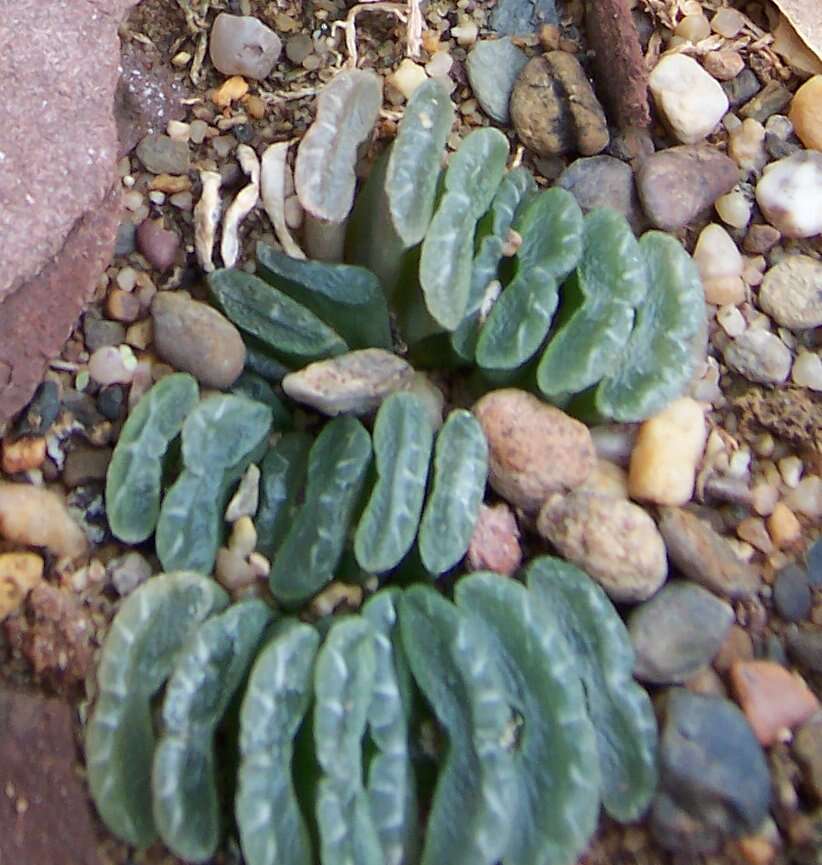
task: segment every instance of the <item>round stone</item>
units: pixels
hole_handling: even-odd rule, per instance
[[[806,330],[822,326],[822,262],[806,255],[797,254],[787,256],[766,272],[758,296],[760,307],[780,325],[793,330]]]
[[[509,103],[516,79],[529,60],[522,50],[514,45],[510,37],[495,40],[483,40],[477,43],[467,56],[465,66],[470,84],[476,98],[485,113],[495,121],[506,124],[510,121]]]
[[[804,83],[797,91],[792,100],[789,112],[789,117],[799,138],[806,147],[810,149],[822,150],[822,75],[815,75]]]
[[[773,587],[773,601],[781,617],[787,621],[794,622],[799,621],[807,617],[810,611],[812,598],[807,573],[796,565],[790,565],[779,572]]]
[[[791,352],[777,336],[763,329],[753,330],[749,329],[728,344],[723,353],[724,358],[729,367],[740,373],[748,380],[764,384],[780,384],[786,381],[790,372],[792,359]]]
[[[209,48],[211,60],[218,71],[229,76],[237,75],[256,80],[263,80],[269,76],[282,51],[282,44],[278,35],[255,17],[232,15],[224,12],[217,15],[211,30]]]
[[[806,149],[766,166],[756,188],[756,199],[765,218],[787,238],[810,237],[822,232],[822,152]]]

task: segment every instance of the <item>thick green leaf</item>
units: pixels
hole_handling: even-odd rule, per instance
[[[376,664],[373,629],[366,619],[351,617],[333,624],[318,654],[314,675],[315,694],[314,741],[317,760],[323,771],[318,790],[316,812],[320,838],[320,858],[324,865],[382,865],[382,851],[363,780],[362,743],[375,684]]]
[[[352,349],[375,347],[391,349],[392,343],[387,304],[377,277],[370,270],[352,265],[299,260],[286,255],[265,244],[258,243],[256,253],[259,273],[269,283],[315,314],[321,320],[334,328]]]
[[[537,374],[538,386],[545,395],[551,397],[567,393],[577,393],[595,384],[618,366],[633,326],[635,309],[643,300],[648,286],[638,244],[626,219],[616,211],[598,208],[586,216],[584,226],[584,250],[574,278],[565,285],[559,317],[561,325],[552,336],[538,366]]]
[[[309,433],[295,432],[283,435],[268,451],[261,465],[260,496],[255,522],[258,538],[257,549],[270,560],[275,555],[287,532],[298,510],[305,483],[309,453],[313,440]]]
[[[505,697],[518,720],[514,753],[517,787],[510,844],[503,858],[506,865],[566,865],[577,860],[596,828],[599,809],[599,772],[594,731],[586,710],[585,695],[560,628],[535,614],[529,594],[521,584],[494,573],[475,573],[457,582],[454,596],[459,609],[473,620],[491,642],[506,690]]]
[[[232,387],[232,393],[265,404],[272,411],[272,429],[276,431],[283,431],[292,427],[293,420],[289,410],[278,396],[269,382],[264,377],[245,369]]]
[[[640,421],[658,412],[683,392],[693,373],[696,360],[693,342],[704,320],[704,296],[701,281],[695,263],[676,239],[662,232],[649,231],[641,238],[639,245],[647,276],[648,292],[637,310],[634,327],[615,373],[601,382],[596,393],[596,407],[601,415],[623,422]]]
[[[106,515],[113,535],[128,543],[138,543],[149,537],[155,528],[159,514],[164,456],[171,442],[179,433],[187,415],[197,403],[198,389],[196,379],[185,373],[175,373],[162,379],[143,396],[129,415],[118,438],[106,477]]]
[[[382,846],[384,865],[410,865],[416,858],[419,842],[416,784],[409,749],[412,682],[399,637],[397,606],[400,594],[399,589],[385,589],[372,596],[362,609],[362,615],[373,627],[376,666],[371,704],[368,711],[368,734],[377,751],[369,763],[367,787],[372,817]]]
[[[228,596],[214,581],[193,573],[174,573],[154,577],[134,591],[126,600],[112,623],[105,642],[97,674],[99,695],[86,729],[85,744],[87,775],[92,797],[104,822],[111,832],[128,843],[141,848],[149,846],[157,835],[152,812],[150,771],[155,740],[152,718],[152,699],[171,673],[180,649],[202,621],[228,605]]]
[[[311,865],[314,861],[309,833],[295,790],[293,767],[295,739],[308,711],[312,696],[314,661],[321,637],[312,626],[287,618],[276,624],[268,641],[254,663],[240,712],[240,744],[241,760],[235,809],[243,855],[247,865]]]
[[[421,522],[418,542],[422,563],[431,574],[438,575],[455,566],[464,556],[472,537],[483,499],[488,472],[488,444],[481,427],[470,412],[459,409],[451,412],[436,440],[432,486]]]
[[[336,418],[327,424],[310,451],[305,500],[295,517],[273,563],[270,575],[271,591],[275,598],[286,604],[298,604],[308,599],[331,581],[342,554],[349,529],[359,503],[361,492],[371,458],[371,442],[367,432],[359,421],[348,416]]]
[[[443,328],[454,331],[465,316],[470,294],[476,223],[489,207],[502,178],[508,153],[508,141],[502,133],[490,127],[470,132],[450,161],[444,180],[445,191],[430,224],[421,249],[419,277],[428,309],[433,317]]]
[[[180,653],[165,692],[162,711],[163,730],[154,755],[152,772],[153,814],[161,837],[168,848],[186,861],[203,862],[216,854],[224,826],[221,807],[214,739],[217,729],[235,693],[243,682],[264,630],[272,617],[268,606],[258,599],[238,603],[204,623]]]
[[[445,145],[454,117],[454,109],[447,90],[439,80],[429,79],[417,88],[408,101],[391,150],[386,169],[385,187],[391,221],[399,237],[407,248],[422,241],[432,217],[439,173]]]
[[[340,335],[304,306],[262,280],[238,270],[216,270],[208,276],[209,289],[216,303],[228,318],[241,330],[259,339],[267,349],[288,360],[309,362],[345,352],[349,348]]]
[[[512,741],[513,720],[489,641],[456,607],[431,588],[417,584],[405,591],[399,605],[402,642],[413,676],[448,736],[447,749],[432,801],[421,861],[422,865],[494,865],[508,848],[516,801],[517,784]]]
[[[357,561],[363,569],[371,573],[382,573],[396,566],[412,546],[418,528],[425,490],[434,432],[428,413],[420,398],[411,393],[400,392],[391,395],[381,405],[375,422],[373,438],[377,480],[357,528],[354,546]]]
[[[548,331],[557,303],[557,284],[576,266],[582,251],[583,219],[581,211],[572,195],[565,190],[555,187],[530,198],[517,213],[513,227],[522,239],[514,260],[515,275],[494,305],[480,333],[476,349],[477,363],[487,370],[513,370],[524,364],[540,347]]]
[[[595,728],[602,786],[601,795],[605,809],[616,821],[629,822],[639,819],[649,804],[657,784],[657,727],[653,708],[647,693],[633,679],[634,654],[628,633],[619,615],[601,588],[582,571],[562,560],[545,556],[532,561],[526,569],[529,593],[539,618],[543,617],[560,628],[571,651],[572,662],[584,685],[589,714]]]

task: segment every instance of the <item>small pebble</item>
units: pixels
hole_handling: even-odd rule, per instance
[[[758,254],[764,254],[768,252],[778,243],[781,238],[780,232],[772,226],[765,224],[753,224],[749,229],[743,242],[743,248],[747,253]]]
[[[796,663],[814,673],[822,674],[822,629],[813,626],[813,629],[788,631],[787,638],[787,646],[790,656]]]
[[[134,322],[139,316],[141,311],[141,306],[139,298],[134,294],[119,289],[115,289],[109,293],[106,299],[105,306],[106,315],[111,319],[121,322],[128,323]]]
[[[737,307],[732,305],[721,306],[717,311],[716,318],[718,323],[729,337],[735,338],[741,335],[747,327],[747,324],[744,317]]]
[[[249,86],[245,79],[240,75],[236,75],[229,78],[218,88],[211,95],[211,101],[219,108],[228,108],[232,103],[241,99],[248,93]]]
[[[728,81],[740,74],[745,67],[744,58],[735,50],[719,50],[707,53],[703,59],[703,64],[706,70],[715,78],[720,81]]]
[[[242,371],[246,355],[245,346],[237,328],[215,309],[205,304],[171,292],[160,292],[154,299],[151,308],[154,332],[154,345],[159,357],[178,369],[192,374],[205,386],[220,389],[228,387],[236,380]]]
[[[233,76],[237,75],[256,80],[263,80],[269,76],[282,51],[282,44],[279,36],[272,30],[256,18],[248,16],[237,16],[222,12],[218,15],[212,25],[209,42],[209,52],[212,62],[217,70],[226,75]]]
[[[725,285],[724,281],[737,279],[742,275],[743,261],[736,244],[724,228],[715,223],[710,223],[701,231],[693,253],[693,258],[699,270],[708,303],[714,302],[722,294],[712,291],[712,284],[716,281],[721,286]]]
[[[745,19],[741,12],[736,9],[728,7],[724,7],[719,9],[714,15],[711,20],[710,25],[712,31],[728,39],[732,39],[738,35],[745,25]]]
[[[104,346],[94,351],[89,360],[88,369],[90,376],[101,385],[124,384],[129,384],[133,378],[136,365],[136,359],[128,347]]]
[[[754,659],[754,649],[752,639],[746,630],[739,625],[735,624],[730,628],[722,645],[713,660],[713,666],[720,673],[726,673],[736,661],[744,661]]]
[[[510,121],[509,104],[515,81],[528,59],[522,50],[514,45],[510,37],[494,40],[482,40],[475,45],[466,58],[465,67],[472,90],[484,112],[490,117],[500,123],[506,124]]]
[[[809,79],[797,90],[792,99],[788,115],[799,138],[807,149],[822,150],[822,75],[816,75]]]
[[[239,485],[228,505],[225,514],[226,522],[234,523],[243,517],[252,517],[256,513],[259,502],[259,493],[260,471],[257,465],[251,464],[245,472]]]
[[[822,326],[822,262],[807,255],[796,254],[786,256],[766,272],[758,296],[759,306],[779,324],[792,330],[806,330]]]
[[[711,31],[711,26],[707,18],[702,14],[688,14],[683,17],[674,30],[675,35],[693,43],[698,42],[708,37]]]
[[[188,173],[190,165],[190,156],[188,147],[186,142],[173,140],[169,136],[158,133],[153,133],[144,137],[137,146],[136,154],[147,170],[158,175],[164,174],[181,175]]]
[[[489,444],[489,482],[498,494],[514,505],[535,512],[551,493],[571,489],[583,483],[594,468],[596,455],[588,427],[525,391],[510,388],[493,391],[482,397],[472,409],[482,427]]]
[[[218,551],[215,566],[215,576],[222,586],[230,591],[244,588],[256,582],[257,576],[254,570],[244,557],[231,549],[221,548]]]
[[[120,596],[124,597],[130,594],[139,586],[148,580],[153,575],[153,570],[146,558],[136,551],[131,551],[115,559],[106,567],[113,585]]]
[[[119,224],[115,241],[114,256],[126,256],[135,250],[135,236],[136,226],[129,219]]]
[[[208,124],[202,120],[196,119],[192,121],[190,128],[190,138],[192,142],[199,145],[204,139],[209,128]]]
[[[636,231],[640,231],[645,221],[640,208],[632,168],[621,160],[607,154],[577,159],[564,169],[557,179],[555,185],[571,191],[584,213],[599,207],[607,207],[617,211],[626,217]]]
[[[7,474],[11,475],[39,468],[44,462],[46,455],[46,439],[42,437],[24,437],[13,441],[7,440],[2,443],[2,461],[0,467]]]
[[[789,546],[796,542],[801,536],[801,524],[789,507],[783,502],[778,502],[767,520],[768,531],[774,544],[779,548]]]
[[[412,381],[414,371],[407,362],[395,355],[382,349],[373,348],[350,352],[327,360],[318,361],[285,376],[282,382],[283,391],[292,399],[307,405],[329,416],[334,416],[342,413],[367,414],[377,408],[388,395],[404,388]]]
[[[665,581],[668,572],[664,542],[650,516],[639,506],[627,501],[576,489],[572,493],[551,495],[540,510],[537,525],[539,533],[556,547],[564,557],[584,570],[599,583],[614,601],[634,603],[645,600],[655,594]]]
[[[736,161],[740,168],[746,175],[760,171],[768,161],[768,155],[765,148],[765,140],[766,134],[764,126],[758,121],[748,117],[735,129],[728,134],[728,155]]]
[[[254,550],[257,544],[258,536],[256,529],[250,515],[241,515],[234,523],[232,528],[228,546],[233,551],[244,557],[248,557]],[[256,480],[259,480],[259,472]]]
[[[519,541],[520,534],[514,513],[504,502],[492,506],[482,505],[467,553],[467,559],[470,571],[488,570],[511,577],[520,567],[522,560],[522,552]]]
[[[818,802],[822,801],[822,721],[816,719],[807,723],[797,732],[792,744],[793,754],[802,769],[807,788],[813,795]]]
[[[71,489],[91,483],[105,481],[107,470],[112,457],[112,452],[110,448],[93,447],[86,445],[78,445],[70,450],[66,457],[62,475],[63,482],[67,488]]]
[[[405,58],[401,62],[397,70],[388,77],[387,82],[395,88],[407,100],[419,86],[427,80],[427,75],[424,68],[409,58]]]
[[[802,678],[772,661],[758,661],[735,662],[730,671],[732,687],[736,698],[761,744],[767,747],[789,736],[791,729],[806,722],[819,707],[819,702]]]
[[[28,484],[9,483],[0,481],[0,537],[11,542],[28,546],[43,547],[58,557],[76,558],[86,552],[87,542],[85,534],[69,513],[63,498],[55,492]]]
[[[786,381],[790,372],[792,360],[791,352],[777,336],[763,329],[748,329],[736,339],[730,342],[723,351],[723,356],[727,365],[749,380],[763,384],[780,384]]]
[[[812,598],[807,573],[797,565],[793,564],[779,571],[773,586],[773,600],[777,610],[782,618],[790,622],[797,622],[807,617],[810,613]]]
[[[595,467],[588,477],[576,490],[599,494],[614,498],[627,500],[629,496],[628,489],[628,473],[620,466],[607,460],[598,457]]]
[[[631,497],[663,505],[683,505],[689,501],[693,493],[696,469],[701,459],[707,436],[703,411],[700,404],[686,396],[675,401],[660,413],[642,424],[631,456],[628,483]]]
[[[117,385],[112,385],[101,388],[97,398],[96,405],[101,414],[107,419],[112,421],[116,421],[121,419],[125,413],[126,405],[126,400],[123,386]]]
[[[793,383],[801,387],[806,387],[817,392],[822,392],[822,357],[818,354],[800,350],[794,363],[791,375]]]
[[[718,82],[693,59],[683,54],[670,54],[662,57],[649,75],[649,88],[657,107],[677,139],[684,144],[692,144],[702,140],[714,130],[728,110],[728,99]]]
[[[306,57],[314,51],[314,44],[309,34],[302,32],[294,34],[287,39],[285,46],[285,53],[290,62],[296,65],[302,64]]]
[[[633,610],[628,619],[628,628],[635,653],[634,673],[639,680],[656,684],[672,684],[684,682],[701,668],[712,661],[722,645],[734,620],[733,608],[705,589],[690,582],[676,581],[667,585],[650,600]]]
[[[736,529],[738,537],[766,555],[770,555],[773,551],[773,542],[767,530],[766,530],[764,521],[760,518],[751,516],[744,519],[740,522]]]
[[[789,491],[785,498],[785,504],[795,512],[803,514],[813,519],[822,518],[822,479],[817,475],[808,475],[800,480],[795,489]]]
[[[722,221],[734,228],[741,229],[748,225],[751,217],[752,203],[744,194],[738,191],[733,191],[723,196],[720,196],[713,205]]]
[[[791,455],[779,459],[777,465],[783,481],[788,488],[795,488],[799,483],[802,473],[804,467],[802,462],[797,456]]]
[[[43,578],[44,562],[41,556],[30,552],[9,552],[0,554],[0,622],[4,621],[8,616],[16,612],[22,605],[27,595]]]
[[[800,152],[767,165],[756,187],[756,199],[766,219],[786,237],[810,237],[822,232],[822,152],[809,150]]]
[[[749,68],[745,68],[736,76],[732,79],[722,83],[722,88],[728,98],[729,102],[731,108],[735,108],[747,102],[758,93],[761,88],[761,84],[753,71]]]
[[[738,111],[742,118],[751,118],[764,123],[771,115],[782,112],[791,100],[791,92],[777,80],[771,80],[748,102]]]

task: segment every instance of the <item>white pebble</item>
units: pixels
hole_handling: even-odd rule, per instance
[[[804,150],[767,165],[756,188],[756,199],[766,219],[786,237],[811,237],[822,232],[822,151]]]
[[[722,328],[730,337],[734,338],[740,335],[744,332],[747,326],[743,315],[736,306],[727,305],[719,308],[716,315],[717,321]]]
[[[802,387],[806,387],[818,392],[822,391],[822,359],[818,354],[807,351],[801,351],[798,355],[794,363],[792,371],[792,379],[795,384]]]
[[[704,283],[716,279],[740,276],[743,270],[744,262],[735,242],[723,227],[715,223],[710,223],[701,231],[694,250],[693,257]]]
[[[735,228],[743,228],[749,224],[753,204],[741,192],[733,191],[715,200],[715,208],[722,221]]]
[[[119,272],[116,278],[117,285],[122,291],[129,292],[133,291],[136,284],[137,273],[133,267],[124,267]]]
[[[173,140],[187,142],[189,141],[191,128],[190,124],[176,120],[170,120],[167,126],[167,135]]]
[[[259,501],[259,491],[260,471],[256,464],[251,464],[245,472],[237,490],[228,505],[225,515],[227,521],[233,523],[238,521],[242,518],[248,518],[256,513]]]
[[[400,64],[396,71],[386,80],[408,100],[414,91],[423,83],[428,79],[424,68],[409,58],[405,58]]]
[[[123,195],[123,204],[129,211],[134,212],[138,211],[143,205],[144,199],[142,193],[136,190],[131,190]]]
[[[801,459],[795,456],[788,456],[779,460],[777,464],[780,474],[784,483],[791,489],[795,488],[799,483],[802,473],[804,467]]]
[[[449,74],[453,64],[453,59],[447,51],[441,50],[434,53],[433,57],[429,60],[425,67],[426,73],[432,77],[445,77]]]
[[[131,359],[135,363],[130,363],[126,355],[117,346],[103,346],[95,351],[90,357],[88,366],[90,375],[94,380],[103,385],[120,384],[129,384],[134,376],[137,361],[131,353]],[[126,348],[130,354],[132,350],[126,346],[122,346]]]
[[[822,518],[822,479],[817,475],[809,475],[801,479],[795,488],[791,490],[785,498],[785,503],[792,511],[801,513],[814,519]]]

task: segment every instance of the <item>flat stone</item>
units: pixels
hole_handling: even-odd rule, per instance
[[[633,172],[630,166],[621,160],[607,155],[579,158],[566,168],[556,180],[556,185],[566,189],[573,194],[582,210],[586,213],[595,208],[608,207],[623,214],[636,232],[641,230],[645,222],[637,194]]]
[[[752,69],[746,68],[731,80],[722,82],[721,86],[727,97],[731,108],[735,108],[747,102],[758,93],[762,86]]]
[[[282,51],[282,43],[278,35],[259,20],[251,16],[237,16],[222,12],[216,18],[212,26],[209,42],[209,51],[212,62],[217,70],[228,76],[237,75],[257,80],[263,80],[269,76]]]
[[[3,862],[33,865],[99,865],[98,840],[87,792],[78,770],[77,751],[73,729],[73,708],[65,701],[27,693],[0,684],[0,764],[2,768],[4,793],[0,799],[0,851]]]
[[[668,570],[664,542],[650,516],[640,506],[625,500],[580,490],[552,495],[541,508],[537,523],[538,531],[558,549],[563,557],[587,572],[614,601],[633,603],[645,600],[655,594],[666,580]]]
[[[125,327],[119,322],[101,318],[97,310],[91,310],[83,317],[83,333],[87,349],[91,354],[102,347],[119,345],[125,341]]]
[[[325,414],[332,416],[344,413],[360,415],[367,414],[377,408],[387,396],[396,391],[404,389],[413,380],[414,370],[407,362],[392,353],[381,349],[373,348],[350,352],[336,357],[310,364],[303,369],[285,376],[282,383],[285,393],[298,402],[306,404]]]
[[[142,138],[136,148],[136,154],[146,169],[157,175],[164,174],[179,175],[187,173],[190,167],[190,155],[188,146],[186,142],[173,139],[163,133],[152,133]]]
[[[739,171],[735,162],[715,148],[704,144],[673,147],[651,155],[641,165],[636,176],[639,197],[646,214],[654,227],[667,231],[675,231],[685,226],[701,213],[714,205],[715,200],[730,191],[739,180]]]
[[[513,125],[523,144],[539,156],[553,156],[576,152],[589,156],[601,152],[609,143],[609,134],[604,113],[578,60],[571,54],[559,51],[551,51],[528,61],[514,84],[509,107]]]
[[[760,743],[765,746],[770,746],[784,737],[785,733],[807,721],[819,709],[819,702],[802,678],[777,663],[757,660],[737,663],[731,667],[731,684],[736,697]]]
[[[723,357],[727,365],[749,380],[757,383],[774,385],[784,383],[787,379],[790,372],[792,360],[791,352],[778,336],[763,329],[749,329],[727,344],[723,351]]]
[[[191,373],[205,386],[220,389],[227,388],[239,377],[245,363],[246,351],[242,338],[236,327],[214,308],[183,295],[172,292],[159,292],[154,299],[150,308],[154,327],[154,347],[160,357],[179,370]]]
[[[804,570],[796,565],[789,565],[778,573],[773,586],[773,601],[781,617],[787,621],[794,622],[799,621],[807,617],[810,613],[812,600],[810,586],[807,574]]]
[[[496,32],[502,35],[529,35],[539,29],[542,24],[559,25],[559,17],[556,7],[555,0],[499,0],[493,9],[490,21],[491,28]]]
[[[787,107],[791,100],[791,92],[778,81],[772,80],[767,83],[757,94],[740,109],[739,113],[740,117],[753,119],[763,123],[772,115],[780,113]]]
[[[478,102],[488,116],[501,123],[507,124],[510,119],[509,102],[516,78],[529,60],[522,50],[515,46],[509,37],[496,40],[483,40],[478,42],[467,56],[465,65],[470,85]]]
[[[822,232],[822,151],[803,150],[766,166],[756,188],[756,200],[766,220],[786,237],[811,237]]]
[[[757,831],[769,812],[771,783],[766,758],[743,714],[733,703],[720,697],[698,695],[677,688],[669,694],[666,703],[666,715],[660,743],[660,788],[652,807],[651,826],[654,836],[664,848],[688,853],[711,852],[718,848],[724,838],[745,836]]]
[[[596,463],[596,454],[590,432],[585,425],[527,392],[512,387],[489,392],[474,405],[473,410],[483,429],[489,444],[489,482],[496,492],[510,503],[530,511],[537,511],[552,493],[566,491],[582,484],[592,472]]]
[[[113,191],[118,145],[112,107],[119,71],[118,23],[133,0],[53,0],[44,18],[42,7],[28,3],[11,4],[0,20],[0,80],[15,82],[0,93],[0,107],[4,120],[0,133],[0,235],[3,239],[3,261],[9,264],[0,270],[0,426],[31,397],[48,360],[58,353],[110,255],[117,223],[118,195]],[[37,142],[50,142],[48,147],[32,146]]]
[[[682,683],[704,666],[710,663],[721,647],[734,620],[734,613],[732,607],[698,585],[684,581],[670,582],[651,599],[635,609],[629,617],[628,628],[636,656],[634,672],[638,679],[656,684]]]
[[[768,270],[759,289],[758,302],[762,309],[780,325],[793,330],[805,330],[822,326],[822,262],[806,255],[797,254],[787,256]]]

